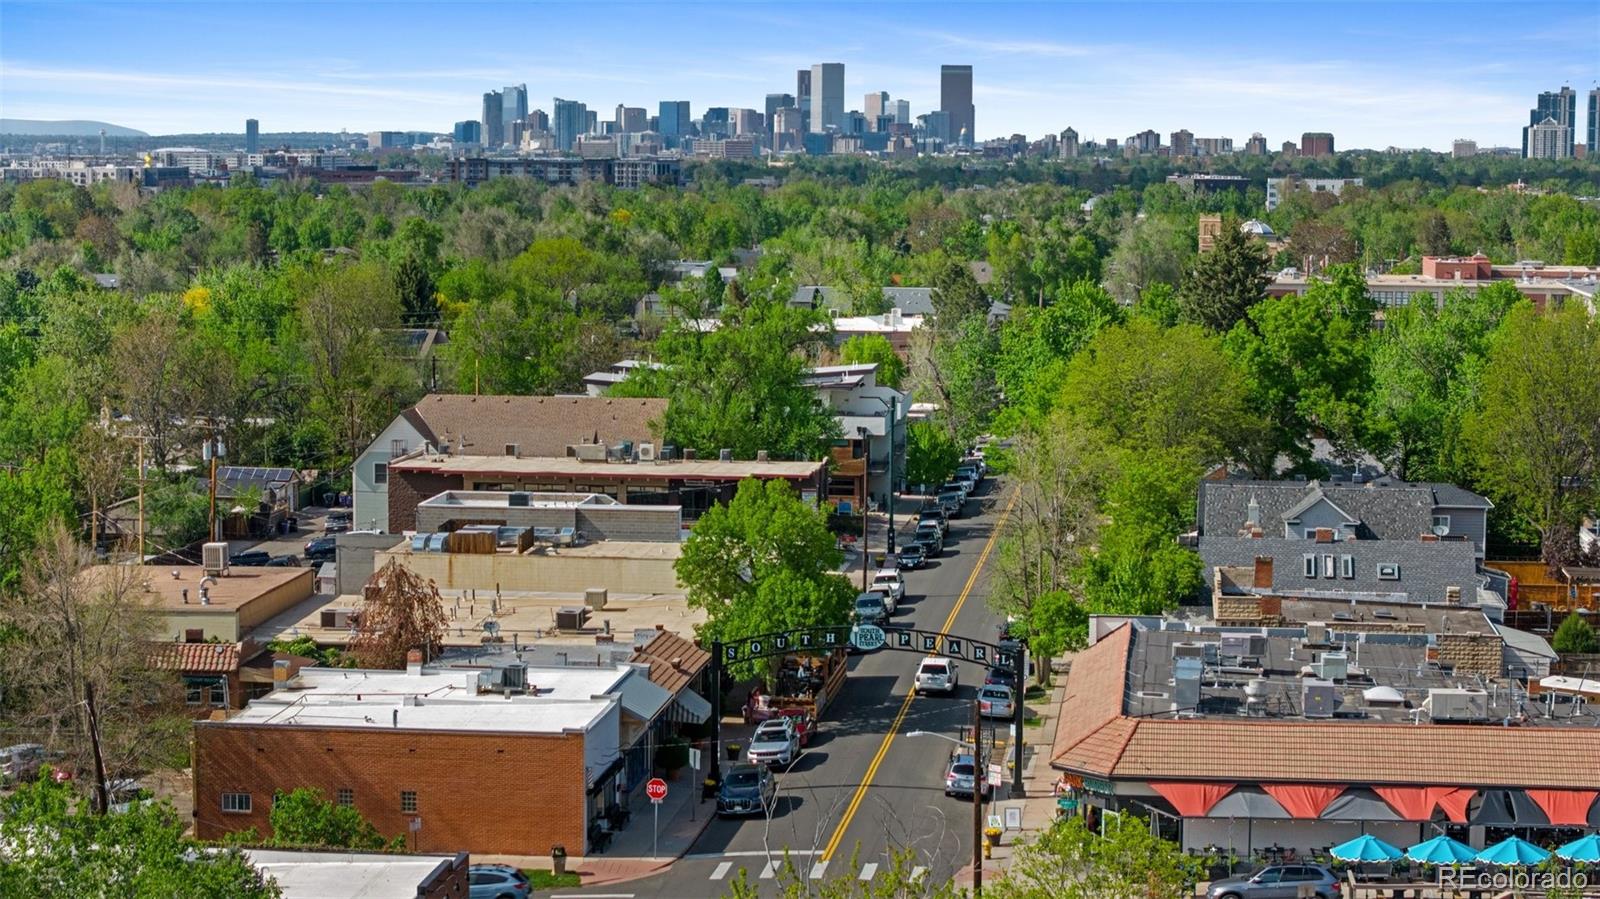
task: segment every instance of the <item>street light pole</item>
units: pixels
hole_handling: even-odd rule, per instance
[[[866,427],[858,427],[858,434],[863,447],[863,466],[861,507],[863,522],[861,544],[862,570],[862,591],[866,591],[869,585],[868,560],[869,508],[868,500],[870,481],[870,440]]]
[[[980,709],[980,701],[975,697],[973,703],[973,722],[974,770],[972,828],[973,846],[973,891],[974,899],[981,897],[982,883],[982,815],[981,788],[982,778],[986,776],[985,764],[981,754],[980,733],[981,724]]]

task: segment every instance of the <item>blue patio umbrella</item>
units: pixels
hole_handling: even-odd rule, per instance
[[[1401,857],[1402,851],[1374,836],[1367,834],[1331,848],[1330,852],[1334,857],[1344,861],[1369,863],[1393,861]]]
[[[1600,862],[1600,834],[1591,833],[1581,838],[1557,848],[1554,853],[1559,857],[1572,861],[1589,863]]]
[[[1410,847],[1406,852],[1407,857],[1414,861],[1437,865],[1450,865],[1461,864],[1473,861],[1477,856],[1477,850],[1466,844],[1444,835],[1441,835]]]
[[[1532,865],[1540,863],[1550,856],[1549,852],[1518,837],[1512,836],[1478,853],[1476,860],[1485,864],[1506,866],[1513,865]]]

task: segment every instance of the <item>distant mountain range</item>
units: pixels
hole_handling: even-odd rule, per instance
[[[84,120],[68,120],[54,121],[0,118],[0,134],[31,136],[56,136],[97,137],[102,128],[108,137],[136,138],[149,136],[146,132],[108,123]]]

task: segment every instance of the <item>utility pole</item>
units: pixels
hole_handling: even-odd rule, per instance
[[[861,546],[862,564],[862,592],[869,588],[868,557],[869,509],[868,501],[870,478],[870,439],[865,427],[860,427],[857,432],[863,447],[863,466],[861,507],[863,520]]]
[[[890,415],[888,427],[889,447],[888,473],[889,477],[889,493],[887,551],[892,554],[896,551],[896,534],[895,515],[897,503],[897,484],[895,476],[896,436],[898,396],[892,395],[890,401]]]
[[[974,899],[981,898],[983,846],[981,789],[983,781],[987,775],[986,764],[981,751],[981,728],[980,701],[975,695],[972,706],[973,714],[972,736],[974,768],[972,826],[973,854],[973,891]]]
[[[216,542],[218,538],[216,503],[217,486],[216,482],[217,472],[217,451],[215,433],[214,429],[207,440],[207,453],[209,461],[209,542]]]
[[[95,765],[95,783],[96,813],[104,816],[109,810],[109,798],[104,760],[101,748],[93,681],[86,679],[84,683],[85,704],[87,710],[89,733]]]
[[[138,482],[137,557],[137,564],[143,565],[145,557],[145,464],[144,460],[145,440],[141,438],[135,438],[138,447],[137,456]]]

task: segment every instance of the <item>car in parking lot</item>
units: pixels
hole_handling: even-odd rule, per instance
[[[892,601],[890,608],[891,615],[905,596],[905,585],[904,578],[897,569],[886,569],[876,572],[873,576],[868,590],[875,591],[884,591]]]
[[[925,555],[929,558],[939,557],[942,553],[944,546],[944,539],[937,526],[929,524],[918,527],[914,539],[924,547]]]
[[[304,545],[303,555],[306,560],[319,562],[332,561],[336,558],[336,537],[329,535],[315,537]]]
[[[752,764],[764,764],[770,766],[788,766],[798,757],[800,750],[799,738],[792,719],[780,716],[761,722],[752,736],[746,754],[746,761]]]
[[[944,791],[946,795],[971,798],[978,792],[986,802],[991,796],[993,787],[981,775],[974,756],[968,752],[959,750],[951,755],[947,764]]]
[[[1014,712],[1013,695],[1011,688],[1006,686],[990,684],[980,688],[978,694],[980,715],[991,718],[1008,719],[1012,717]]]
[[[239,567],[263,567],[268,565],[273,558],[272,554],[264,550],[246,550],[229,556],[229,565]]]
[[[865,592],[858,595],[855,600],[853,618],[856,623],[881,626],[887,622],[888,610],[882,594],[870,592]]]
[[[957,664],[948,658],[938,657],[928,657],[922,661],[915,676],[915,691],[922,693],[938,692],[948,695],[954,692],[958,687],[959,675]]]
[[[718,788],[716,812],[719,816],[761,814],[771,809],[775,803],[776,785],[775,777],[765,765],[733,765],[726,772]]]
[[[919,514],[917,523],[918,527],[928,523],[938,524],[941,534],[947,533],[949,526],[948,517],[942,508],[937,506],[930,508],[925,508]]]
[[[960,490],[942,490],[937,497],[940,506],[949,518],[959,518],[963,516],[963,509],[966,497]]]
[[[1256,873],[1225,878],[1211,883],[1206,894],[1208,899],[1288,899],[1309,894],[1321,899],[1333,899],[1341,894],[1339,879],[1331,870],[1321,865],[1307,864],[1269,866]]]
[[[913,540],[902,545],[897,554],[897,563],[899,568],[912,570],[924,568],[926,561],[926,554],[924,545]]]
[[[500,864],[472,864],[469,869],[469,899],[523,899],[531,893],[531,884],[523,871],[512,866]]]

